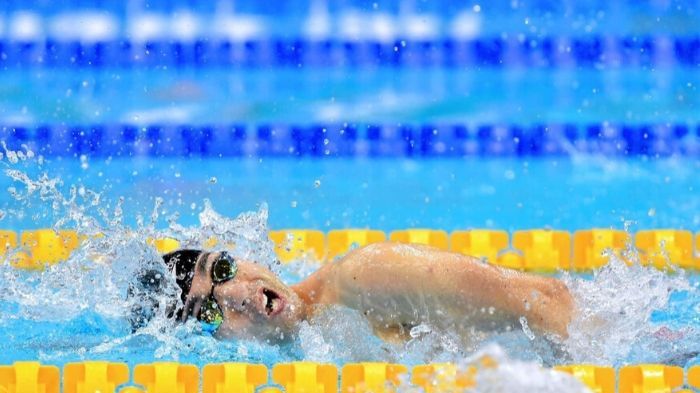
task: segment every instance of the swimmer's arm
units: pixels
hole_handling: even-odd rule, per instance
[[[474,258],[429,247],[391,243],[380,243],[353,251],[339,262],[325,268],[325,273],[319,275],[326,303],[342,303],[352,302],[352,296],[361,297],[369,295],[376,298],[399,299],[411,293],[436,299],[451,308],[470,307],[492,307],[516,319],[522,316],[526,317],[530,326],[536,329],[565,337],[573,311],[573,302],[565,285],[556,279],[525,274],[489,265]]]

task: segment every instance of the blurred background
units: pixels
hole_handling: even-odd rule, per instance
[[[89,187],[110,201],[125,196],[128,218],[151,209],[157,197],[185,223],[195,222],[205,198],[228,215],[269,204],[272,227],[374,227],[386,230],[417,226],[447,229],[478,227],[512,229],[547,227],[572,230],[584,227],[666,227],[698,229],[696,159],[700,146],[698,119],[700,47],[699,3],[695,1],[413,1],[119,1],[4,1],[0,16],[0,122],[8,150],[29,149],[48,160],[43,166],[25,169],[60,178],[63,184]],[[52,211],[40,209],[5,216],[5,225],[20,228],[53,225]],[[11,193],[0,198],[7,211],[14,209]]]

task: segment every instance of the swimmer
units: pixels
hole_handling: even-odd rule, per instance
[[[312,319],[314,315],[331,306],[338,305],[353,309],[364,315],[379,337],[393,342],[410,339],[409,333],[412,327],[425,323],[435,327],[498,330],[507,325],[518,326],[524,316],[530,328],[548,336],[565,338],[574,307],[572,298],[566,286],[557,279],[527,274],[487,264],[479,259],[426,246],[391,243],[371,244],[354,250],[337,261],[325,264],[307,278],[295,285],[286,285],[270,270],[255,262],[234,258],[226,252],[204,252],[197,250],[180,250],[165,255],[164,260],[169,270],[175,274],[177,283],[182,292],[180,307],[171,310],[171,315],[182,321],[192,317],[215,325],[216,338],[254,338],[273,341],[292,337],[300,321]],[[149,319],[137,313],[138,318],[132,319],[132,325],[141,326]],[[140,277],[142,284],[153,283],[153,273]]]

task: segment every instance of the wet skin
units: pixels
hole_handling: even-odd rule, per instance
[[[288,338],[294,333],[297,324],[328,306],[341,305],[362,312],[379,335],[390,340],[405,339],[410,328],[421,323],[452,329],[475,327],[496,330],[524,316],[532,329],[564,338],[574,311],[573,300],[566,286],[557,279],[526,274],[486,264],[478,259],[425,246],[390,243],[378,243],[354,250],[336,262],[328,263],[296,285],[286,286],[271,270],[250,261],[238,260],[238,273],[234,279],[212,286],[211,267],[218,254],[214,253],[197,261],[196,273],[186,302],[195,316],[203,300],[212,293],[223,311],[224,320],[217,332],[218,337],[253,337],[272,340]]]

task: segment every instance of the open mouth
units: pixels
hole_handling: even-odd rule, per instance
[[[276,292],[270,289],[266,288],[262,288],[261,292],[262,298],[262,302],[261,302],[264,307],[264,312],[268,317],[276,315],[283,311],[285,303],[282,297]]]

